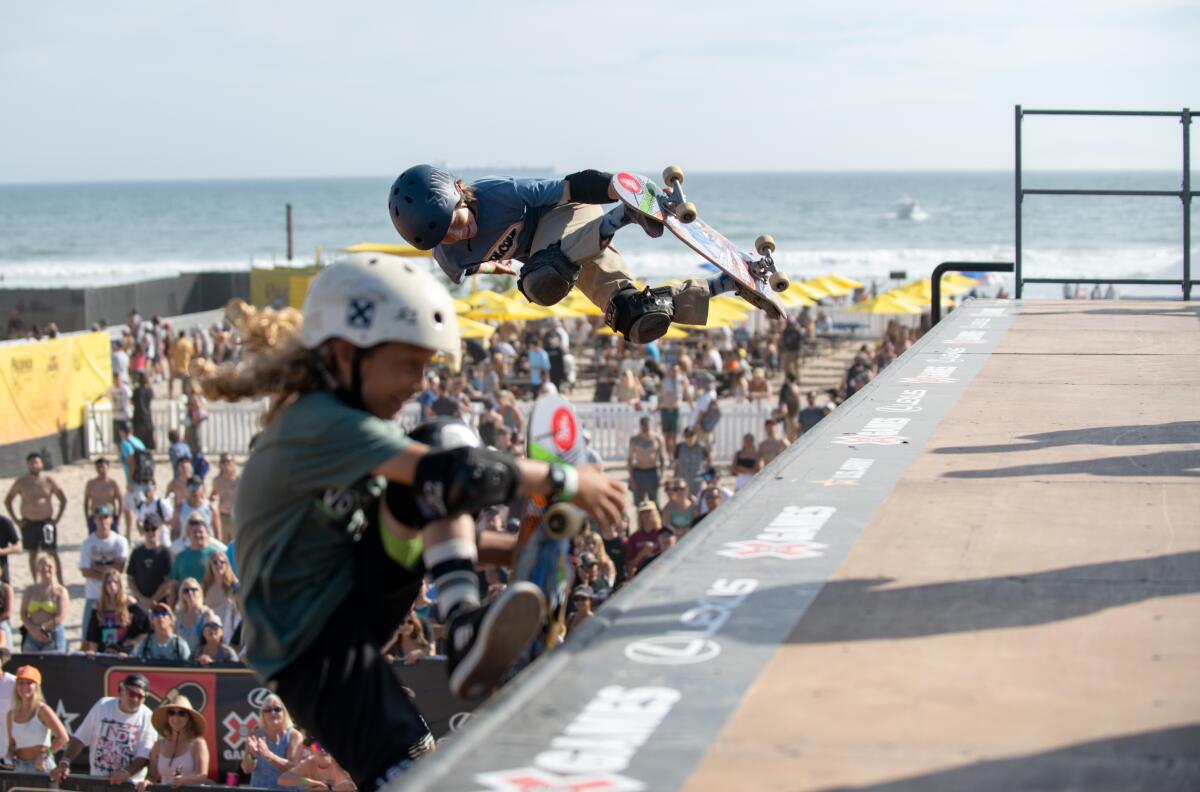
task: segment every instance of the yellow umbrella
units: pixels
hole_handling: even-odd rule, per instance
[[[793,291],[790,289],[778,294],[777,295],[786,308],[804,307],[816,305],[816,301],[806,296],[798,291]]]
[[[542,310],[531,305],[523,306],[512,301],[504,301],[501,297],[501,301],[478,305],[464,315],[470,319],[496,321],[516,320],[521,321],[533,320],[546,318],[548,314]]]
[[[807,304],[813,304],[830,295],[825,290],[801,281],[793,281],[788,288],[782,295],[787,295],[790,299],[800,298],[811,302]],[[804,305],[803,301],[796,304]]]
[[[820,289],[827,295],[836,297],[851,294],[854,290],[854,288],[846,286],[837,282],[829,276],[822,276],[805,281],[806,285]]]
[[[906,299],[923,304],[932,304],[932,284],[930,279],[922,279],[891,291],[900,294]],[[967,291],[969,287],[943,283],[942,294],[947,297]]]
[[[350,253],[363,252],[371,252],[410,257],[428,257],[432,254],[428,251],[420,250],[412,246],[405,244],[367,243],[359,243],[342,249],[346,252]]]
[[[710,300],[710,311],[713,304],[716,303],[731,310],[737,311],[738,313],[745,314],[755,309],[755,307],[739,297],[736,297],[731,294],[722,294]]]
[[[488,338],[496,332],[496,328],[488,324],[459,316],[458,323],[460,337],[468,339],[484,339]]]
[[[687,338],[688,334],[677,325],[671,325],[661,339],[672,340],[677,340]],[[596,334],[607,336],[614,335],[615,331],[606,326],[602,326],[596,330]]]
[[[864,284],[851,278],[837,274],[831,274],[826,277],[843,286],[852,289],[859,289],[864,287]]]
[[[924,311],[920,306],[893,292],[884,294],[873,299],[858,303],[848,309],[849,311],[876,314],[920,314]]]
[[[487,305],[504,304],[508,301],[503,295],[491,290],[484,289],[470,293],[465,300],[472,308]]]
[[[543,312],[546,317],[567,318],[580,318],[586,315],[585,313],[565,304],[566,300],[550,306],[542,306],[533,304],[515,288],[500,295],[512,303],[524,307],[532,308]]]
[[[956,272],[945,273],[942,280],[944,289],[946,285],[951,284],[969,289],[979,285],[979,281]]]
[[[452,301],[455,307],[456,314],[461,315],[471,310],[473,306],[472,307],[468,301],[457,298],[452,298]]]
[[[575,288],[558,304],[583,315],[594,316],[600,316],[604,315],[604,311],[600,308],[594,305],[582,292]]]

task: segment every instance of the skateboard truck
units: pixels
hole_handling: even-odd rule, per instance
[[[753,277],[762,282],[768,283],[775,292],[784,292],[790,287],[790,281],[785,274],[778,272],[771,254],[777,249],[772,235],[765,234],[758,237],[755,242],[755,250],[762,258],[756,261],[748,262],[748,267]]]
[[[698,213],[694,204],[687,200],[682,188],[684,177],[683,171],[677,166],[672,165],[664,169],[662,175],[665,186],[671,188],[671,195],[659,195],[664,210],[673,215],[682,223],[689,224],[697,219]]]

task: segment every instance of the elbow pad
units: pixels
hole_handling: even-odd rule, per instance
[[[608,193],[613,174],[590,169],[566,175],[565,180],[570,185],[570,201],[589,204],[604,204],[613,202]]]
[[[419,460],[412,487],[389,482],[385,496],[388,508],[399,521],[413,528],[420,528],[431,521],[465,513],[476,514],[485,507],[509,503],[515,496],[520,480],[519,468],[510,456],[490,449],[464,446],[448,449],[430,451]]]

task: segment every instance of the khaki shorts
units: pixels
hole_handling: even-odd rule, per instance
[[[531,253],[543,250],[555,243],[560,243],[563,255],[582,268],[576,285],[594,305],[604,310],[617,290],[634,284],[621,254],[612,244],[600,239],[600,228],[604,210],[600,205],[567,203],[556,207],[546,214],[538,224],[531,245]],[[673,321],[680,324],[703,325],[707,323],[709,291],[706,279],[690,279],[671,286],[675,310]]]

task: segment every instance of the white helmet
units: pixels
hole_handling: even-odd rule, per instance
[[[448,291],[436,278],[404,258],[382,254],[352,254],[322,269],[311,282],[303,308],[302,343],[311,350],[330,338],[341,338],[361,348],[368,348],[384,342],[402,342],[421,348],[453,354],[459,351],[459,334],[455,309]]]

